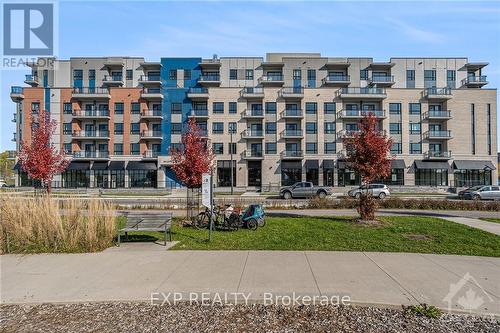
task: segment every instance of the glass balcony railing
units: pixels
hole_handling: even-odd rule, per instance
[[[292,95],[302,95],[304,92],[304,88],[302,87],[285,87],[280,90],[280,94],[283,96]]]
[[[248,109],[244,111],[242,115],[244,117],[263,117],[264,115],[263,109]]]
[[[385,88],[365,87],[344,87],[339,90],[340,94],[364,95],[384,95],[387,93],[386,92]]]
[[[77,151],[72,153],[73,158],[108,158],[109,156],[109,152],[107,151]]]
[[[425,153],[425,158],[430,159],[436,158],[437,159],[448,159],[452,158],[452,152],[450,151],[429,151]]]
[[[282,131],[281,135],[286,138],[287,137],[301,137],[303,136],[303,132],[301,129],[293,130],[287,129],[289,130],[286,130]]]
[[[143,155],[143,157],[148,158],[157,158],[160,154],[160,152],[159,151],[147,150],[146,150]]]
[[[34,75],[28,74],[30,75],[25,75],[25,81],[34,82],[38,82],[38,77],[35,75]]]
[[[161,94],[161,88],[154,88],[148,87],[150,88],[143,88],[142,93],[143,94]]]
[[[108,88],[94,87],[74,87],[73,90],[73,94],[83,94],[83,95],[87,94],[91,95],[98,94],[103,94],[101,95],[109,94],[109,90]]]
[[[389,83],[394,82],[394,76],[387,75],[389,76],[372,76],[370,80],[371,82],[376,83]]]
[[[283,75],[263,75],[260,79],[261,82],[279,82],[284,80]]]
[[[23,92],[23,88],[18,86],[12,86],[11,89],[11,94],[22,94]]]
[[[263,157],[263,151],[261,150],[246,150],[245,153],[245,157],[250,158],[258,158]]]
[[[335,82],[350,82],[350,76],[348,75],[327,75],[324,80],[324,81]]]
[[[282,114],[283,117],[303,117],[303,111],[300,109],[285,109]]]
[[[440,88],[432,87],[430,88],[426,88],[425,90],[425,94],[426,96],[439,95],[451,95],[452,93],[450,88]]]
[[[483,83],[487,83],[487,76],[483,75],[479,76],[469,76],[461,82],[463,82],[463,84],[468,84]]]
[[[161,81],[161,79],[159,75],[141,75],[139,81],[147,82],[150,81]]]
[[[109,114],[109,110],[77,110],[73,111],[73,116],[76,117],[109,117],[110,113]]]
[[[262,87],[244,87],[241,92],[242,95],[263,95],[264,93],[264,91]]]
[[[449,130],[430,130],[425,133],[425,136],[429,138],[451,138],[452,136],[451,131]]]
[[[196,110],[192,110],[190,114],[191,117],[208,117],[208,109],[194,109]]]
[[[193,88],[189,88],[188,93],[189,94],[208,94],[208,88],[200,87],[191,87]]]
[[[107,130],[98,130],[96,131],[77,131],[73,132],[72,136],[75,137],[83,137],[96,138],[98,137],[109,138],[109,131]]]
[[[370,115],[370,114],[374,116],[374,117],[381,118],[385,117],[385,110],[341,110],[339,114],[340,117],[364,117]]]
[[[303,151],[301,150],[286,150],[281,153],[281,157],[284,158],[300,158],[304,156]]]
[[[162,115],[162,111],[160,110],[153,110],[145,109],[141,112],[141,116],[144,117],[161,117]]]
[[[160,131],[149,130],[147,131],[142,131],[141,133],[141,137],[148,138],[158,137],[162,137],[162,132]]]
[[[215,82],[220,81],[220,75],[218,74],[202,74],[200,77],[200,81],[213,82]]]
[[[123,81],[123,76],[121,75],[105,75],[103,79],[103,81],[108,82],[119,82]]]
[[[243,137],[250,137],[248,138],[257,137],[255,138],[263,137],[264,133],[262,130],[255,130],[247,129],[242,133]]]
[[[424,118],[451,118],[451,113],[450,111],[434,110],[432,111],[428,111],[424,116]]]

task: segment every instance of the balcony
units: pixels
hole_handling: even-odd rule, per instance
[[[264,74],[263,76],[259,78],[258,82],[263,85],[270,86],[282,86],[284,83],[284,79],[283,75],[268,75]]]
[[[385,86],[389,87],[393,85],[395,83],[394,76],[389,75],[387,76],[373,76],[368,80],[370,85]]]
[[[10,96],[13,102],[18,102],[24,99],[23,88],[18,86],[12,86],[11,89]]]
[[[77,151],[72,153],[73,160],[74,159],[109,159],[109,152],[107,151]]]
[[[161,88],[153,88],[147,87],[149,88],[143,88],[141,92],[141,98],[149,100],[161,100],[163,99],[163,95],[161,91]]]
[[[109,90],[108,88],[90,87],[74,87],[72,93],[72,97],[76,99],[88,99],[92,100],[99,99],[110,99],[110,95]]]
[[[429,139],[434,139],[439,140],[439,139],[443,140],[447,140],[452,138],[452,134],[450,130],[442,130],[440,131],[428,131],[424,133],[424,138]]]
[[[355,135],[361,132],[360,130],[345,130],[345,129],[338,132],[338,137],[341,138],[351,138]]]
[[[355,99],[386,99],[386,92],[385,88],[371,87],[345,87],[337,90],[337,96],[344,99],[354,98]]]
[[[296,138],[303,138],[303,132],[300,128],[299,130],[285,130],[281,132],[281,138],[287,139]]]
[[[33,87],[35,87],[39,85],[39,78],[35,75],[26,75],[25,78],[24,83],[29,85]]]
[[[13,134],[13,138],[10,140],[13,142],[17,142],[17,133],[14,132]]]
[[[189,113],[188,117],[193,118],[205,118],[205,119],[209,117],[208,110],[209,109],[194,109],[196,110],[191,110],[190,115]]]
[[[298,119],[303,118],[303,111],[299,109],[286,109],[282,112],[281,113],[281,117],[283,118],[287,118]]]
[[[72,114],[74,119],[110,119],[110,114],[109,110],[74,110]]]
[[[199,64],[200,67],[203,68],[220,68],[221,64],[220,59],[216,58],[212,58],[214,59],[202,59],[202,60]]]
[[[489,83],[487,80],[487,77],[483,75],[479,76],[470,76],[465,79],[462,80],[462,85],[468,87],[481,87]]]
[[[72,134],[73,139],[76,139],[81,140],[87,138],[92,139],[96,139],[109,140],[110,136],[108,130],[99,130],[95,131],[74,131]]]
[[[143,158],[148,159],[157,159],[160,154],[160,152],[159,151],[147,150],[143,153]]]
[[[423,95],[425,98],[430,99],[440,100],[444,100],[452,98],[452,90],[449,88],[439,88],[431,87],[433,88],[428,88],[424,90]]]
[[[264,132],[261,130],[254,130],[248,129],[243,132],[242,133],[242,138],[249,139],[260,139],[264,138]]]
[[[303,151],[299,150],[295,150],[291,151],[282,151],[280,155],[281,157],[281,159],[301,159],[305,156],[304,155]]]
[[[13,113],[13,119],[12,117],[11,122],[16,123],[17,121],[17,114],[15,113]]]
[[[346,86],[350,84],[350,76],[348,75],[328,75],[322,80],[323,84],[323,85],[336,86]]]
[[[199,84],[206,86],[219,86],[221,82],[220,77],[221,76],[217,73],[213,73],[211,74],[202,74],[199,78],[198,80]]]
[[[191,99],[208,99],[209,95],[209,93],[208,88],[200,87],[194,87],[189,89],[187,93],[187,97]]]
[[[162,133],[163,132],[159,131],[148,130],[146,131],[142,131],[140,134],[141,139],[162,140],[161,139],[163,138]]]
[[[304,94],[304,88],[302,87],[283,87],[279,92],[279,96],[282,98],[299,98],[299,99],[303,98]]]
[[[452,153],[451,151],[439,152],[433,151],[429,151],[424,154],[424,159],[431,160],[448,160],[452,159]]]
[[[434,120],[438,120],[442,119],[444,120],[453,118],[451,116],[451,111],[444,111],[438,110],[440,111],[429,111],[423,114],[423,118],[425,119]]]
[[[253,109],[248,109],[242,112],[242,118],[249,119],[260,119],[264,118],[264,113],[262,109],[257,109],[251,110]]]
[[[141,116],[140,114],[141,119],[151,119],[156,120],[156,119],[160,120],[163,119],[162,110],[154,110],[144,109],[143,111],[142,109]]]
[[[161,85],[161,77],[158,75],[141,75],[139,78],[138,83],[144,85],[142,86],[149,85]]]
[[[247,150],[243,152],[243,156],[241,156],[245,159],[248,159],[253,160],[251,159],[258,160],[263,159],[263,151],[259,150]]]
[[[362,118],[369,115],[370,114],[374,116],[376,118],[382,119],[386,118],[386,115],[385,110],[342,110],[337,113],[338,118],[351,119],[355,119]]]
[[[259,87],[245,87],[241,90],[240,95],[242,98],[251,99],[263,99],[264,97],[264,92],[263,88]]]
[[[103,84],[109,86],[122,86],[124,82],[123,81],[123,76],[121,75],[105,75],[103,79]]]

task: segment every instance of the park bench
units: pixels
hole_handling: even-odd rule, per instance
[[[125,233],[126,237],[128,237],[128,232],[144,231],[149,232],[151,231],[164,232],[164,244],[166,247],[167,237],[167,232],[169,237],[169,241],[172,241],[171,231],[172,217],[172,213],[159,213],[149,214],[145,212],[138,213],[134,212],[125,214],[126,219],[126,226],[118,230],[118,247],[120,244],[120,237],[121,233]]]

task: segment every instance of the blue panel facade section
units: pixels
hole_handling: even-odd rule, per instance
[[[168,155],[171,144],[171,130],[172,118],[171,107],[172,103],[181,103],[182,117],[182,123],[186,122],[188,114],[191,112],[192,104],[191,100],[187,98],[187,92],[191,87],[195,87],[201,74],[199,63],[201,62],[201,58],[161,58],[161,64],[162,66],[160,76],[161,75],[163,100],[162,111],[163,115],[162,128],[163,138],[161,148],[161,155]],[[191,71],[191,78],[187,80],[184,80],[184,87],[179,88],[177,82],[179,81],[170,77],[171,71],[176,71],[180,69],[189,70]]]
[[[50,88],[44,88],[44,98],[45,110],[48,112],[50,112],[50,98],[51,94],[50,92]]]

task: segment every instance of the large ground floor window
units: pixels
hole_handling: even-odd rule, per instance
[[[448,169],[416,169],[415,174],[415,185],[420,186],[448,186]]]
[[[67,170],[61,174],[62,183],[61,187],[67,188],[86,187],[90,187],[90,170]]]
[[[231,186],[231,161],[229,160],[220,160],[222,161],[217,161],[217,186],[222,187],[227,187]],[[236,161],[232,161],[232,170],[233,186],[236,186]]]
[[[124,188],[125,186],[125,170],[110,170],[110,188]]]
[[[314,186],[319,184],[319,169],[317,168],[306,168],[306,181],[308,182],[312,182]]]
[[[301,182],[302,180],[302,166],[300,161],[296,162],[282,162],[281,169],[281,182],[282,186],[287,186],[295,184],[297,182]]]
[[[492,177],[491,170],[478,170],[464,169],[454,170],[454,187],[468,187],[480,185],[492,185]]]
[[[248,172],[248,186],[255,186],[260,187],[262,183],[262,165],[261,161],[249,161],[247,162]]]
[[[338,180],[339,186],[356,186],[361,185],[361,178],[359,174],[353,170],[349,169],[338,169]]]
[[[128,170],[129,174],[129,182],[131,188],[138,187],[142,187],[157,188],[157,170]]]
[[[334,174],[335,170],[332,168],[324,168],[323,171],[323,185],[333,187],[334,185]]]
[[[386,178],[379,180],[374,181],[373,183],[379,183],[388,185],[399,186],[403,186],[404,184],[404,169],[394,168],[391,169],[391,174]]]

